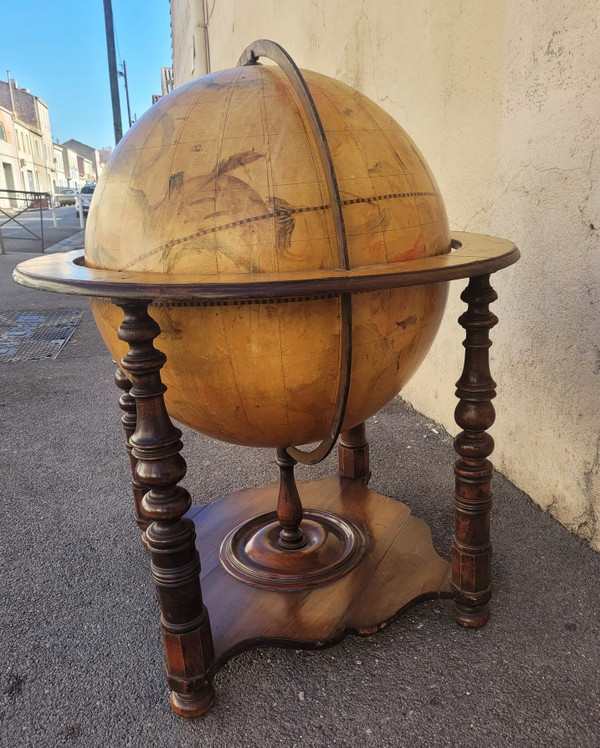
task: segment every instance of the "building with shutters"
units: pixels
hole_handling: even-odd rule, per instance
[[[17,207],[17,198],[2,191],[4,190],[23,190],[23,185],[19,162],[19,158],[16,135],[12,112],[0,105],[0,208],[6,208]]]
[[[0,81],[0,107],[9,112],[13,122],[22,188],[26,190],[53,192],[57,184],[57,178],[48,107],[39,97],[35,96],[27,89],[18,87],[17,82],[9,77],[8,82]]]

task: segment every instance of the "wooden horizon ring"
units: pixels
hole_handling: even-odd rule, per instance
[[[171,274],[106,270],[86,267],[84,253],[80,249],[36,256],[19,263],[13,272],[13,279],[21,285],[35,289],[64,294],[115,299],[144,300],[158,304],[165,302],[220,304],[224,302],[237,303],[268,303],[272,300],[293,299],[321,294],[353,293],[442,282],[494,273],[515,263],[520,258],[520,251],[511,240],[468,232],[452,231],[451,253],[386,264],[358,266],[348,270],[327,269],[254,274],[233,273],[216,276],[205,274]]]

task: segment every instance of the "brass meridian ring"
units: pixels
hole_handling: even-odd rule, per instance
[[[340,267],[345,270],[350,270],[342,208],[337,181],[329,147],[322,123],[313,99],[305,80],[296,64],[287,52],[278,44],[269,40],[262,39],[254,42],[247,47],[239,58],[237,66],[255,65],[260,57],[266,57],[277,64],[289,80],[300,102],[318,152],[325,177],[336,237],[336,242]],[[341,292],[340,296],[341,304],[341,335],[340,376],[333,416],[328,434],[318,446],[308,452],[303,451],[292,445],[286,447],[288,454],[299,463],[313,465],[323,460],[332,450],[340,433],[348,399],[350,383],[352,350],[352,309],[350,293]]]

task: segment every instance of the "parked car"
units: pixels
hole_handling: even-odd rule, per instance
[[[28,207],[31,209],[48,209],[48,201],[46,195],[34,198],[30,200]]]
[[[54,207],[60,207],[64,205],[75,205],[76,202],[77,190],[76,188],[61,188],[53,195],[54,201]]]
[[[95,183],[86,183],[81,189],[76,198],[76,214],[78,218],[81,210],[83,216],[87,216],[90,204],[96,185]]]

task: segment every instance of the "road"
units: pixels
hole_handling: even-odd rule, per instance
[[[40,210],[29,210],[16,216],[14,220],[9,220],[6,215],[0,214],[0,228],[6,252],[38,252],[42,250],[41,241]],[[76,214],[74,205],[55,208],[56,228],[53,224],[52,210],[48,209],[43,210],[43,221],[44,247],[46,248],[57,242],[70,236],[80,230],[80,222]]]
[[[79,219],[76,215],[74,206],[64,206],[59,208],[55,208],[55,214],[58,228],[77,228],[80,226]],[[36,233],[39,233],[40,217],[40,211],[36,209],[31,209],[14,217],[20,223]],[[14,235],[21,235],[23,229],[13,220],[8,220],[7,217],[0,214],[0,222],[5,223],[2,227],[2,233],[5,238],[10,238]],[[52,212],[49,208],[43,210],[44,229],[53,227],[53,221]]]

